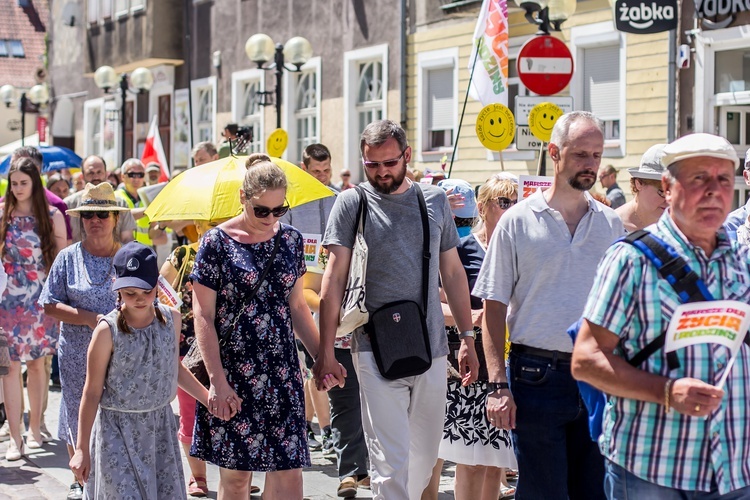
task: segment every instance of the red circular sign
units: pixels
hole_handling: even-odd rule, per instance
[[[570,51],[564,42],[550,35],[541,35],[530,39],[522,47],[517,57],[517,70],[520,80],[526,88],[535,93],[544,96],[556,94],[564,89],[570,82],[573,72],[573,59]]]

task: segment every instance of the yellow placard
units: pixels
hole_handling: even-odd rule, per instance
[[[267,147],[266,151],[269,156],[276,157],[281,157],[288,144],[288,134],[284,129],[278,128],[269,135],[267,141]]]
[[[552,130],[556,122],[564,113],[556,104],[549,102],[543,102],[534,106],[529,113],[528,122],[529,128],[532,134],[538,139],[545,142],[550,142]]]
[[[480,112],[477,118],[476,125],[476,133],[481,144],[488,149],[495,151],[501,151],[508,147],[513,141],[515,133],[515,120],[512,113],[508,107],[502,104],[496,103],[485,106]]]

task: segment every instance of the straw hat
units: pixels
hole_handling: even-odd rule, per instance
[[[115,196],[113,188],[109,182],[103,182],[95,186],[89,182],[81,194],[81,202],[78,208],[67,210],[67,214],[71,216],[78,217],[81,212],[98,211],[117,212],[130,210],[127,208],[119,206]]]
[[[657,180],[661,180],[665,167],[661,160],[664,156],[664,148],[668,145],[664,144],[656,144],[648,149],[643,155],[640,164],[639,168],[630,168],[628,171],[632,177],[642,179]]]

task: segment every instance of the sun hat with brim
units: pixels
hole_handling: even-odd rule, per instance
[[[116,212],[129,210],[128,208],[119,206],[115,197],[113,188],[109,182],[103,182],[95,186],[89,182],[82,192],[80,205],[76,208],[67,210],[66,212],[69,216],[79,217],[81,212],[99,211]]]
[[[653,180],[661,180],[662,174],[665,168],[662,163],[662,159],[664,155],[664,149],[667,144],[658,144],[649,148],[643,155],[641,159],[640,166],[637,168],[631,168],[627,170],[633,178]]]
[[[698,157],[709,157],[728,160],[733,162],[735,170],[739,165],[739,158],[735,149],[725,138],[711,134],[705,133],[694,133],[682,137],[667,145],[664,149],[664,155],[662,162],[666,168],[676,162],[686,159]]]
[[[438,182],[437,186],[446,191],[452,189],[452,194],[457,194],[463,197],[463,207],[452,208],[453,216],[461,218],[475,218],[479,216],[474,190],[467,181],[459,179],[446,179]]]
[[[153,249],[137,241],[131,241],[120,248],[115,255],[113,259],[113,264],[116,274],[116,278],[112,286],[112,290],[116,291],[123,288],[135,288],[147,290],[152,290],[157,284],[159,277],[159,270],[157,260],[157,255]]]

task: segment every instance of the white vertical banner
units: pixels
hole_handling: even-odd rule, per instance
[[[507,0],[484,0],[480,12],[473,39],[473,47],[469,62],[469,70],[474,72],[470,89],[470,96],[474,99],[480,101],[483,106],[494,103],[500,103],[507,106],[508,100],[507,88],[508,84],[508,42],[509,38],[507,4]]]

